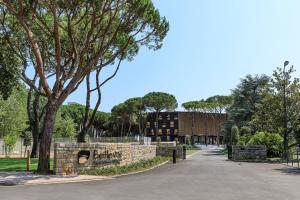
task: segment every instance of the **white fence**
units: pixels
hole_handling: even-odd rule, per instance
[[[16,144],[13,149],[11,149],[5,145],[4,141],[1,138],[0,140],[0,156],[14,155],[18,157],[23,157],[26,153],[26,149],[29,150],[31,150],[31,146],[27,146],[27,147],[23,145],[23,139],[19,139],[16,143]]]
[[[151,145],[151,137],[135,136],[133,137],[105,137],[91,138],[87,138],[87,143],[137,143],[147,145]],[[13,149],[9,149],[5,144],[3,140],[4,139],[0,139],[0,157],[10,156],[19,157],[24,157],[26,153],[26,150],[31,150],[32,146],[24,146],[23,139],[19,139]],[[54,147],[54,143],[76,143],[76,139],[66,138],[53,138],[51,146],[51,151],[53,154]]]

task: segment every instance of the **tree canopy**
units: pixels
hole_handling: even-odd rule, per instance
[[[151,92],[147,94],[146,94],[143,99],[147,109],[152,110],[150,111],[160,112],[164,110],[173,110],[177,108],[178,106],[178,104],[176,98],[172,95],[167,93],[161,92]]]

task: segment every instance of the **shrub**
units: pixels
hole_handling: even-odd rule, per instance
[[[54,133],[54,137],[59,138],[74,138],[76,135],[76,131],[75,124],[72,118],[68,116],[64,117],[66,118],[61,117],[60,113],[58,113],[55,123]]]
[[[26,131],[22,134],[23,140],[23,145],[26,146],[30,146],[32,142],[32,133],[30,131]]]
[[[238,143],[239,139],[239,130],[237,126],[233,126],[231,129],[231,144],[235,144],[234,145]]]
[[[241,128],[240,132],[241,136],[243,136],[250,135],[252,131],[250,127],[246,126],[244,126],[242,127]]]
[[[281,155],[283,151],[283,139],[281,135],[277,133],[259,132],[258,132],[254,135],[253,135],[247,144],[248,145],[266,145],[267,149],[267,156],[270,157],[276,157],[281,156]]]
[[[5,149],[6,153],[11,153],[15,147],[16,144],[19,137],[19,135],[15,134],[7,134],[9,135],[5,135],[3,138],[4,143],[5,145]]]
[[[145,160],[141,160],[135,163],[132,163],[128,165],[122,166],[115,166],[98,168],[85,170],[79,173],[82,174],[88,175],[103,176],[107,176],[116,175],[125,174],[142,170],[148,169],[164,162],[169,160],[169,158],[167,157],[161,157],[159,156],[152,159]]]
[[[240,137],[238,142],[237,145],[241,145],[244,146],[248,143],[252,136],[250,135],[244,135]]]

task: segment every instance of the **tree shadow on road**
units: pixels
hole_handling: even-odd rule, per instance
[[[223,155],[223,156],[225,155],[221,152],[217,150],[215,151],[211,151],[201,154],[204,156],[210,156]]]
[[[292,168],[285,168],[273,169],[280,172],[284,174],[293,175],[299,175],[300,177],[300,168],[294,168],[290,167]]]

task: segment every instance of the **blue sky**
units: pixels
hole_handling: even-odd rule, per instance
[[[196,100],[219,94],[224,95],[230,94],[230,90],[236,86],[241,78],[248,74],[266,74],[271,75],[274,69],[282,64],[284,60],[289,60],[295,67],[297,71],[296,75],[300,77],[300,0],[154,0],[154,4],[159,9],[162,16],[166,16],[170,23],[170,30],[164,42],[164,46],[159,51],[153,51],[143,48],[131,63],[123,63],[117,76],[102,88],[102,102],[100,111],[109,111],[115,105],[131,97],[142,96],[151,91],[161,91],[170,93],[176,96],[179,105],[185,101]],[[84,104],[85,98],[85,90],[83,84],[77,91],[68,98],[66,102],[76,102]],[[105,75],[113,70],[106,70]]]

